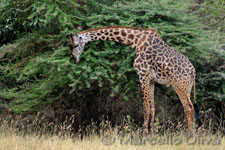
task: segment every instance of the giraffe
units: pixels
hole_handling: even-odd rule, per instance
[[[79,61],[80,56],[83,51],[85,44],[91,41],[98,40],[109,40],[121,43],[129,46],[133,48],[136,53],[136,57],[134,61],[133,65],[137,74],[138,74],[141,87],[143,103],[144,113],[144,134],[147,135],[149,134],[149,123],[151,133],[153,133],[154,123],[155,110],[154,101],[154,96],[155,82],[160,84],[164,84],[168,86],[172,85],[180,100],[183,106],[186,121],[187,125],[186,133],[193,133],[192,127],[193,121],[194,107],[190,99],[191,90],[193,85],[194,89],[194,100],[196,103],[195,88],[195,69],[187,57],[167,45],[162,39],[157,31],[153,29],[148,29],[132,27],[118,26],[107,26],[88,30],[84,31],[74,34],[68,34],[67,36],[68,44],[72,52],[73,59],[76,65]]]

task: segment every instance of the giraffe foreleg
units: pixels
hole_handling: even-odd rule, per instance
[[[144,135],[148,135],[149,123],[149,119],[151,115],[150,126],[151,124],[151,133],[153,133],[154,121],[155,108],[154,107],[154,83],[149,81],[151,81],[151,78],[148,76],[144,76],[146,77],[141,80],[141,86],[143,97],[144,116]]]
[[[142,83],[141,86],[143,102],[144,114],[144,135],[148,135],[149,118],[150,114],[150,110],[149,95],[149,79],[145,79]]]
[[[149,93],[150,98],[150,102],[149,100],[150,104],[150,124],[151,132],[153,135],[154,131],[154,122],[155,112],[154,97],[154,93],[155,87],[154,82],[150,82],[150,86],[149,90],[150,94]]]

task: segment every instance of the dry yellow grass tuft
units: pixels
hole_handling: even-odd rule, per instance
[[[177,135],[171,136],[173,135],[161,136],[157,135],[150,137],[145,138],[137,136],[137,137],[128,135],[124,137],[119,136],[118,134],[114,132],[111,134],[107,134],[100,136],[96,135],[98,134],[88,136],[83,138],[66,136],[60,137],[61,136],[39,135],[31,134],[25,135],[14,133],[5,133],[1,132],[0,137],[0,149],[3,150],[116,150],[114,149],[123,150],[138,150],[143,149],[166,150],[164,149],[178,150],[182,149],[183,150],[214,150],[212,149],[221,150],[225,150],[225,138],[214,136],[213,135],[203,136],[186,137],[183,135]]]
[[[192,136],[185,137],[183,125],[178,125],[175,130],[169,129],[161,131],[157,131],[160,127],[156,123],[156,134],[152,136],[142,137],[142,129],[141,129],[133,124],[132,121],[124,121],[123,126],[119,126],[112,128],[110,121],[104,121],[97,126],[94,122],[84,130],[80,129],[77,133],[73,134],[74,133],[72,129],[73,117],[69,119],[69,122],[65,122],[60,125],[55,125],[51,123],[39,123],[40,119],[34,118],[31,124],[27,124],[27,121],[21,121],[17,118],[8,117],[7,119],[0,119],[0,150],[116,150],[140,150],[144,149],[163,150],[167,149],[176,150],[203,150],[225,150],[225,138],[223,132],[214,133],[210,130],[202,129]]]

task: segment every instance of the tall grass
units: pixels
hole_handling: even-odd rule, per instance
[[[121,150],[126,149],[152,149],[156,150],[173,149],[183,149],[206,150],[208,149],[225,150],[225,139],[222,132],[216,132],[212,133],[212,130],[203,128],[196,130],[192,136],[185,136],[184,128],[182,125],[178,125],[176,129],[167,129],[163,131],[157,131],[160,127],[156,122],[156,134],[143,137],[142,134],[142,129],[136,126],[129,119],[124,119],[123,125],[118,126],[114,126],[108,121],[103,121],[98,125],[92,121],[92,125],[85,128],[81,128],[76,132],[72,131],[72,127],[74,116],[59,124],[47,123],[46,118],[38,116],[33,118],[31,122],[28,120],[23,120],[21,116],[9,116],[9,117],[0,119],[0,150],[12,150],[16,149],[21,150],[75,150],[92,150],[117,149]]]
[[[163,145],[157,144],[153,145],[148,143],[144,144],[135,144],[131,143],[123,144],[120,143],[120,140],[115,140],[114,144],[108,145],[104,144],[101,137],[97,135],[93,135],[90,137],[86,137],[81,140],[82,139],[68,137],[62,138],[58,136],[45,136],[27,135],[23,136],[14,134],[9,134],[11,135],[1,135],[0,138],[0,143],[1,147],[0,149],[5,150],[12,150],[16,149],[21,150],[72,150],[106,150],[104,149],[110,150],[114,150],[116,149],[121,150],[130,149],[128,150],[135,149],[151,149],[158,150],[173,149],[181,150],[179,149],[187,150],[185,149],[200,150],[224,150],[225,144],[225,139],[223,138],[221,142],[222,143],[217,145],[209,144],[188,144],[184,142],[178,145],[166,144],[161,144]],[[185,140],[185,136],[180,136],[181,139]],[[207,138],[215,138],[211,136],[210,136]]]

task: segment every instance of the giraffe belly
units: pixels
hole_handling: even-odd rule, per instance
[[[168,79],[155,79],[156,82],[160,84],[164,84],[168,86],[170,86],[170,80]]]
[[[170,80],[165,77],[161,77],[160,75],[156,74],[154,70],[152,69],[150,69],[150,75],[154,80],[156,82],[160,84],[164,84],[168,86],[166,87],[170,86]]]

